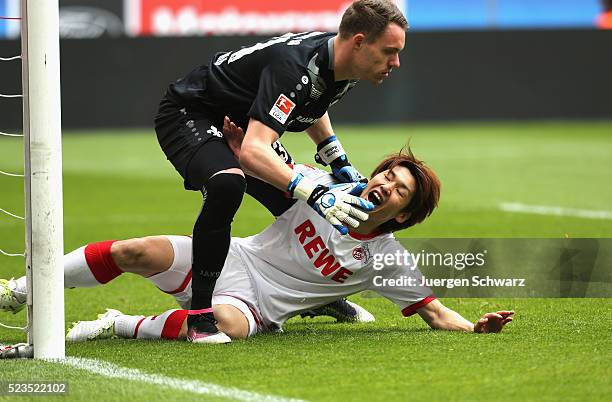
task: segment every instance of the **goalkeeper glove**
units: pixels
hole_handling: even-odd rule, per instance
[[[366,211],[370,211],[374,209],[374,205],[368,201],[357,197],[366,187],[366,183],[352,183],[327,186],[317,184],[306,178],[301,173],[295,173],[292,179],[288,186],[288,190],[292,197],[306,202],[320,215],[329,222],[343,235],[348,233],[348,229],[345,224],[354,228],[359,227],[359,221],[365,221],[369,218],[367,213],[355,207],[356,206]]]
[[[351,165],[341,144],[335,135],[332,136],[319,143],[317,147],[317,154],[315,154],[315,161],[324,166],[328,165],[332,168],[332,172],[337,179],[344,183],[353,182],[363,182],[367,183],[367,179],[362,175]]]

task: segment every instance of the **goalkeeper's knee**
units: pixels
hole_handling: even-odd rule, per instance
[[[206,220],[211,228],[223,226],[230,224],[241,203],[246,187],[246,181],[245,177],[239,174],[227,173],[221,173],[211,177],[203,188],[204,206],[203,212],[206,212]]]

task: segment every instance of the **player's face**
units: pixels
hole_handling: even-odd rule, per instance
[[[368,221],[378,226],[389,220],[394,218],[400,223],[405,222],[409,217],[409,213],[402,210],[407,207],[416,189],[416,181],[409,169],[403,166],[397,166],[390,170],[385,170],[373,177],[369,182],[361,197],[375,204],[375,209],[369,213]]]
[[[357,52],[357,57],[356,64],[359,70],[358,74],[360,79],[368,80],[374,83],[379,84],[388,77],[392,70],[400,67],[399,52],[404,48],[405,42],[405,31],[398,25],[391,23],[387,27],[384,33],[375,41],[371,43],[363,42],[360,51]]]

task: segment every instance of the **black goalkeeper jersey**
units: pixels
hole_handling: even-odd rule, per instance
[[[192,109],[221,116],[227,115],[245,131],[250,117],[260,121],[281,135],[285,131],[303,131],[323,116],[329,107],[336,102],[355,85],[356,81],[335,81],[333,67],[333,43],[334,33],[309,32],[296,34],[288,34],[233,51],[216,54],[209,66],[199,66],[183,78],[170,85],[167,96],[174,102]]]

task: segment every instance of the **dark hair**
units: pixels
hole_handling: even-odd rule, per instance
[[[366,42],[372,42],[379,38],[390,23],[395,23],[405,30],[408,28],[408,22],[394,3],[388,0],[355,0],[347,9],[343,14],[339,28],[339,35],[341,39],[346,39],[360,32],[366,36]]]
[[[413,154],[409,146],[405,146],[396,154],[389,155],[375,168],[371,175],[373,177],[381,172],[392,169],[397,166],[403,166],[407,168],[415,179],[416,183],[416,190],[407,206],[401,211],[410,213],[408,219],[402,223],[397,222],[395,219],[391,219],[381,225],[379,229],[384,232],[391,232],[410,227],[419,223],[432,214],[433,210],[437,207],[440,196],[441,184],[439,178],[432,169],[425,165],[423,161],[417,159]]]

